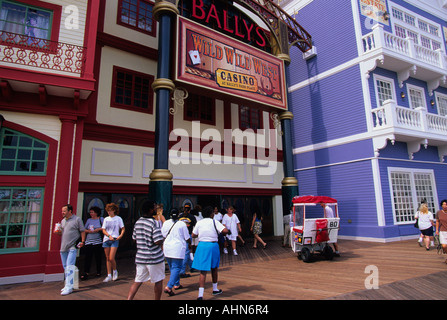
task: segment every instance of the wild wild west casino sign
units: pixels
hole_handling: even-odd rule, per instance
[[[212,25],[213,29],[197,23],[183,17],[178,17],[178,42],[176,80],[237,96],[280,109],[287,109],[284,79],[284,66],[283,61],[268,53],[255,47],[261,48],[269,46],[267,36],[262,29],[251,20],[242,18],[212,4],[204,5],[203,0],[192,0],[189,18],[207,25]],[[224,34],[234,35],[232,37]]]

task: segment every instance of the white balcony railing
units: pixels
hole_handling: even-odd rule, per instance
[[[380,49],[386,49],[398,54],[405,58],[405,57],[414,59],[427,64],[446,70],[447,68],[447,56],[443,53],[441,49],[433,50],[423,47],[415,43],[412,38],[402,38],[384,31],[383,26],[378,24],[373,27],[373,31],[363,37],[363,45],[364,55]]]
[[[429,113],[423,108],[411,109],[399,106],[392,100],[388,100],[383,103],[383,106],[372,110],[373,129],[378,130],[391,128],[398,129],[409,129],[415,132],[419,132],[422,138],[427,134],[432,134],[445,135],[445,141],[447,141],[447,117]]]

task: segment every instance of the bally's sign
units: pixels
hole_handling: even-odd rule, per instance
[[[283,61],[267,53],[184,18],[179,17],[179,21],[176,80],[205,87],[214,90],[230,94],[281,109],[287,109],[286,100],[286,92],[284,82],[284,66]]]

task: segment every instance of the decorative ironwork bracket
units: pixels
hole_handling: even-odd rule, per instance
[[[187,98],[189,95],[188,91],[184,88],[182,87],[178,87],[173,91],[173,95],[172,100],[174,101],[174,105],[169,111],[170,114],[173,115],[177,112],[177,107],[179,107],[183,108],[185,99],[187,99]]]
[[[281,7],[270,0],[235,0],[235,2],[245,7],[251,8],[253,10],[258,13],[259,17],[273,29],[282,53],[288,53],[288,49],[294,45],[298,47],[302,52],[306,52],[312,49],[312,39],[310,34],[293,18],[284,11]],[[285,41],[286,41],[288,45],[287,49]]]

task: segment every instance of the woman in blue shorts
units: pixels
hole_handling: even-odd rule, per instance
[[[213,295],[217,295],[223,292],[217,288],[218,274],[218,269],[220,261],[220,253],[218,241],[218,237],[219,233],[226,235],[228,231],[219,221],[213,220],[212,214],[213,210],[212,207],[208,206],[202,212],[204,219],[198,221],[193,230],[192,235],[193,238],[198,238],[199,242],[194,257],[192,268],[196,269],[201,271],[199,278],[199,289],[198,300],[203,300],[203,295],[207,272],[211,270],[213,286]]]
[[[113,281],[117,280],[118,276],[116,265],[115,256],[119,245],[119,241],[123,236],[125,231],[124,224],[122,218],[118,216],[119,210],[118,206],[114,203],[106,204],[105,210],[109,216],[105,218],[102,226],[104,235],[103,246],[105,253],[107,265],[107,270],[108,274],[104,281],[105,282]]]

